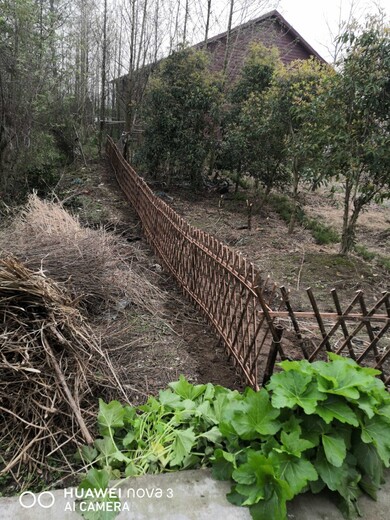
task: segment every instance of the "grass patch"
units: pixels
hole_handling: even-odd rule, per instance
[[[385,256],[380,255],[374,252],[368,250],[365,246],[361,245],[355,245],[355,252],[364,260],[368,262],[375,260],[378,265],[384,269],[390,272],[390,258]]]
[[[269,194],[268,202],[273,210],[278,213],[281,218],[287,223],[289,223],[292,215],[293,209],[293,204],[289,197],[285,195],[275,194]],[[302,225],[305,217],[305,215],[301,207],[298,206],[297,211],[296,219],[298,223]]]
[[[336,243],[340,242],[340,238],[338,234],[335,229],[330,226],[327,226],[315,219],[311,218],[304,217],[303,225],[312,232],[312,234],[318,244],[323,245]]]
[[[376,254],[375,253],[368,250],[365,246],[359,245],[355,245],[355,251],[363,260],[368,261],[372,261],[376,256]]]
[[[323,245],[335,243],[339,243],[340,239],[339,235],[332,226],[327,226],[323,224],[316,219],[307,217],[303,209],[298,205],[296,217],[296,221],[302,226],[310,230],[317,244]],[[289,223],[293,212],[293,204],[290,198],[285,195],[271,194],[268,201],[274,211],[276,211],[286,223]]]

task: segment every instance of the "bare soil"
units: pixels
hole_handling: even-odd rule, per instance
[[[183,373],[191,382],[210,382],[233,388],[241,388],[240,380],[213,332],[200,315],[182,295],[170,276],[165,273],[144,239],[139,220],[119,188],[110,167],[97,162],[87,169],[83,168],[64,181],[61,188],[61,199],[68,198],[67,204],[78,213],[85,225],[94,226],[104,225],[147,253],[148,263],[144,267],[150,279],[166,293],[163,316],[153,321],[135,312],[126,311],[131,334],[139,334],[139,342],[130,348],[120,363],[126,370],[126,378],[134,402],[143,401],[147,395],[154,394]],[[309,230],[298,225],[292,235],[288,234],[287,225],[280,216],[250,190],[241,190],[238,195],[228,194],[222,198],[218,193],[193,194],[188,189],[166,193],[156,190],[156,194],[162,197],[182,216],[193,225],[210,233],[234,249],[241,251],[259,270],[264,278],[269,277],[280,286],[284,285],[290,289],[294,310],[310,310],[306,288],[311,287],[322,310],[335,312],[329,290],[336,287],[343,307],[351,301],[357,290],[363,290],[369,304],[381,296],[381,292],[389,289],[389,273],[374,262],[367,262],[354,254],[347,258],[338,255],[338,244],[318,245]],[[388,206],[373,205],[362,215],[358,229],[358,240],[370,251],[390,256],[390,245],[387,237],[390,230],[390,211]],[[306,214],[340,230],[342,204],[337,193],[331,198],[320,192],[307,194],[304,207]],[[247,229],[247,199],[253,203],[252,230]]]
[[[368,263],[354,253],[347,258],[339,255],[339,244],[318,245],[309,230],[297,225],[293,233],[289,236],[286,222],[251,190],[241,190],[237,195],[228,194],[223,197],[216,193],[207,193],[200,199],[192,194],[184,191],[169,193],[171,197],[170,203],[176,211],[193,225],[208,232],[233,248],[242,252],[261,272],[264,279],[268,276],[279,286],[284,285],[290,289],[294,310],[310,310],[305,290],[311,286],[324,311],[331,308],[330,289],[336,288],[341,299],[345,304],[351,301],[357,290],[363,290],[368,301],[375,301],[384,290],[389,290],[390,282],[389,272],[374,261]],[[390,258],[390,206],[373,204],[361,216],[357,231],[358,243],[365,246],[367,250]],[[341,232],[342,212],[342,203],[339,197],[330,199],[322,192],[306,194],[304,208],[307,215]],[[248,220],[246,199],[253,203],[252,220],[252,230],[247,229]]]
[[[94,227],[103,226],[126,239],[133,246],[140,248],[146,255],[147,261],[143,267],[145,275],[162,290],[165,295],[164,309],[161,315],[153,318],[131,308],[123,310],[131,339],[131,346],[124,352],[120,348],[120,357],[116,363],[122,367],[121,381],[126,380],[125,384],[134,404],[144,401],[148,395],[156,395],[160,389],[164,389],[169,382],[177,380],[182,373],[191,383],[205,383],[209,382],[231,388],[242,389],[242,384],[218,339],[202,317],[186,299],[179,290],[171,277],[161,267],[158,259],[153,253],[144,239],[139,219],[122,193],[109,166],[96,162],[88,168],[83,168],[63,178],[57,191],[61,200],[65,200],[65,206],[77,214],[84,225]],[[134,341],[134,336],[138,337],[140,341]]]

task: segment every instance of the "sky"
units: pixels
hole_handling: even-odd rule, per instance
[[[340,17],[340,5],[341,7],[341,20],[344,21],[348,19],[351,4],[351,0],[281,0],[278,9],[280,13],[317,52],[326,59],[330,60],[330,55],[326,47],[331,47],[332,37],[330,32],[337,36]],[[354,0],[355,5],[354,14],[358,20],[363,21],[367,13],[378,13],[378,4],[382,6],[389,17],[390,11],[390,0],[383,0],[379,2],[375,2],[367,0]]]

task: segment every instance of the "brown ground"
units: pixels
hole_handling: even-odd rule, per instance
[[[136,314],[127,315],[132,334],[139,334],[139,343],[129,349],[121,363],[127,370],[128,385],[133,389],[133,401],[143,401],[147,394],[153,394],[183,373],[191,382],[210,382],[238,389],[241,383],[213,333],[200,316],[181,294],[170,277],[162,271],[158,261],[143,238],[139,220],[122,194],[109,168],[95,162],[87,169],[81,169],[62,183],[61,198],[71,197],[68,203],[87,225],[106,225],[147,253],[148,263],[144,269],[166,294],[163,316],[153,321]],[[336,286],[339,296],[344,305],[350,301],[359,289],[364,290],[368,303],[374,302],[389,285],[389,273],[375,263],[368,263],[356,256],[345,258],[338,256],[338,245],[317,245],[309,230],[298,226],[292,235],[288,235],[286,223],[270,207],[260,205],[252,192],[241,190],[238,197],[228,194],[221,205],[221,196],[215,193],[206,193],[201,197],[195,196],[188,191],[170,192],[168,196],[156,189],[176,211],[194,225],[212,234],[233,248],[240,251],[255,264],[265,277],[269,275],[278,285],[286,285],[291,291],[291,299],[295,310],[310,310],[305,289],[311,286],[320,305],[324,310],[333,311],[329,290]],[[373,205],[362,215],[358,231],[359,242],[377,253],[390,256],[390,244],[386,238],[390,230],[390,207]],[[306,197],[305,210],[309,216],[321,219],[327,224],[339,228],[342,206],[338,195],[330,199],[318,192]],[[247,197],[254,203],[252,230],[244,229],[247,223],[246,204]]]
[[[293,235],[288,234],[287,225],[277,213],[266,206],[260,207],[260,203],[250,190],[241,190],[237,197],[231,194],[226,195],[221,205],[221,195],[210,193],[200,200],[187,193],[173,193],[170,203],[176,211],[193,225],[205,230],[233,248],[242,252],[262,272],[264,277],[269,276],[279,285],[286,285],[290,290],[295,310],[309,310],[309,305],[305,292],[306,288],[311,287],[323,308],[329,307],[331,301],[329,291],[335,286],[342,301],[349,302],[357,290],[363,289],[368,301],[373,301],[390,287],[389,273],[375,262],[367,262],[353,253],[348,259],[338,255],[339,244],[317,245],[309,230],[297,225]],[[364,245],[368,250],[390,258],[390,206],[373,204],[361,215],[357,235],[359,244]],[[306,214],[341,231],[342,207],[340,199],[330,200],[322,193],[310,193],[306,198],[304,207]],[[253,204],[252,230],[244,229],[247,224],[247,215],[246,202],[247,197]]]
[[[180,374],[184,374],[193,383],[212,383],[238,389],[242,387],[240,380],[213,332],[200,315],[180,292],[171,277],[162,270],[158,259],[150,249],[143,237],[139,220],[120,190],[110,169],[96,162],[87,169],[81,169],[64,178],[57,190],[61,200],[68,199],[65,203],[68,209],[78,214],[85,225],[94,226],[103,225],[122,236],[133,245],[146,252],[147,263],[143,266],[147,277],[161,289],[166,296],[162,314],[154,319],[135,310],[125,310],[132,345],[124,353],[121,351],[119,363],[123,370],[121,379],[125,378],[128,389],[134,402],[141,402],[150,394],[157,394],[158,390],[166,388],[168,383],[178,379]],[[134,340],[138,335],[139,341]]]

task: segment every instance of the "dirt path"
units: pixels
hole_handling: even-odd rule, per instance
[[[109,166],[95,162],[89,169],[81,169],[63,184],[61,198],[69,197],[69,208],[76,212],[85,225],[94,226],[102,225],[125,238],[129,243],[146,253],[146,262],[143,266],[146,276],[162,290],[165,297],[163,313],[154,320],[133,311],[128,312],[128,323],[131,336],[138,335],[140,340],[129,348],[119,361],[123,369],[123,374],[134,401],[143,401],[147,395],[153,395],[183,374],[193,383],[211,383],[239,389],[243,387],[231,362],[227,358],[224,348],[220,346],[217,338],[201,316],[179,291],[173,280],[161,267],[158,259],[153,253],[144,239],[139,219],[123,195]]]
[[[152,323],[141,316],[129,315],[129,324],[132,331],[139,335],[139,343],[131,348],[122,363],[126,367],[128,385],[134,389],[134,400],[142,400],[149,394],[153,394],[183,373],[191,382],[210,382],[234,388],[240,388],[240,382],[223,349],[219,346],[212,331],[179,291],[171,277],[164,272],[142,236],[140,222],[121,192],[109,167],[96,162],[88,169],[81,169],[77,177],[67,184],[69,192],[79,194],[71,199],[71,204],[87,225],[105,225],[148,254],[144,268],[151,280],[165,292],[163,318]],[[247,230],[246,199],[253,197],[251,191],[241,191],[238,197],[229,195],[222,201],[217,193],[205,193],[201,198],[186,191],[176,191],[168,194],[160,193],[176,211],[192,224],[208,232],[233,248],[242,252],[266,276],[290,289],[295,310],[307,310],[309,306],[305,289],[311,286],[322,310],[334,312],[330,291],[333,287],[337,288],[342,305],[348,304],[359,290],[364,290],[368,304],[375,301],[389,285],[389,274],[376,263],[367,262],[356,256],[345,258],[338,255],[338,245],[317,245],[309,230],[298,226],[292,235],[288,235],[286,224],[277,213],[253,198],[254,207],[251,230]],[[364,215],[358,229],[360,242],[380,253],[389,253],[389,243],[383,238],[389,230],[390,216],[389,208],[385,206],[372,206]],[[339,223],[340,201],[327,199],[324,194],[317,193],[307,196],[305,211],[328,224]]]

